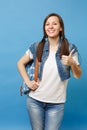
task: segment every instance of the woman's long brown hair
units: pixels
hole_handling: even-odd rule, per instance
[[[41,58],[43,53],[43,48],[46,41],[47,36],[48,37],[45,31],[45,27],[46,21],[47,21],[49,17],[54,16],[58,17],[60,25],[62,29],[62,31],[60,31],[59,36],[62,41],[61,46],[60,50],[61,48],[60,53],[60,57],[63,55],[69,55],[69,51],[68,47],[69,45],[68,41],[65,37],[64,30],[64,24],[62,19],[60,15],[53,13],[49,14],[45,19],[43,25],[43,37],[41,41],[39,43],[37,50],[37,57],[39,61],[40,62],[41,62]]]

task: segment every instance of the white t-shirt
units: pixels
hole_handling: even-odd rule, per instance
[[[35,99],[43,102],[54,103],[64,103],[66,100],[66,91],[68,80],[61,81],[57,67],[56,62],[55,53],[54,51],[50,51],[49,54],[49,55],[44,65],[42,76],[42,80],[40,82],[39,86],[35,91],[31,91],[29,94],[29,96]],[[33,56],[33,55],[30,51],[29,49],[26,53],[28,57],[29,56],[32,60]],[[78,58],[76,53],[73,57],[74,59],[77,63],[78,64],[79,64],[78,62]]]

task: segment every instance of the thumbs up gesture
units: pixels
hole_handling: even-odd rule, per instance
[[[61,60],[62,58],[62,62],[64,65],[71,66],[74,62],[74,61],[72,57],[74,49],[73,49],[68,56],[64,55],[63,54]]]

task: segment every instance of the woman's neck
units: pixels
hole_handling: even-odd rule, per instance
[[[57,51],[58,47],[58,45],[59,37],[55,38],[48,38],[49,43],[49,47],[51,51]]]

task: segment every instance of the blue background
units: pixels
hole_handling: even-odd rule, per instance
[[[74,43],[77,46],[81,56],[80,63],[81,61],[81,65],[83,72],[82,77],[78,80],[77,80],[72,77],[70,81],[69,82],[67,90],[67,101],[65,105],[65,112],[63,122],[61,128],[61,130],[87,130],[87,85],[86,87],[87,79],[86,77],[87,73],[87,58],[86,60],[87,50],[87,0],[33,0],[0,0],[0,130],[31,130],[28,115],[26,109],[26,96],[21,97],[19,94],[19,88],[22,80],[18,72],[17,67],[17,62],[19,59],[25,52],[28,49],[29,45],[36,41],[39,41],[42,37],[43,33],[42,29],[43,21],[46,15],[53,12],[58,13],[61,15],[64,21],[65,25],[65,30],[66,36],[70,42]]]

